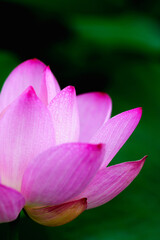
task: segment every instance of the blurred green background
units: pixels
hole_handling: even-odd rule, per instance
[[[143,115],[139,125],[133,134],[113,160],[113,164],[121,162],[140,159],[145,155],[149,156],[140,174],[128,188],[113,200],[98,208],[86,211],[74,221],[61,227],[51,228],[41,226],[26,217],[20,221],[20,240],[30,239],[87,240],[160,240],[160,182],[159,178],[160,166],[159,154],[160,112],[160,1],[138,0],[66,0],[8,0],[0,3],[0,80],[1,87],[9,72],[19,63],[27,59],[36,57],[50,65],[62,88],[68,85],[74,85],[78,93],[93,91],[105,91],[110,95],[113,101],[113,111],[112,116],[126,110],[139,106],[143,106]],[[0,224],[0,239],[7,239],[8,224]]]

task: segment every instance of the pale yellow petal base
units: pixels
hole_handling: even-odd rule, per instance
[[[48,226],[58,226],[63,225],[71,221],[77,217],[85,210],[86,210],[87,204],[87,199],[85,198],[81,199],[76,201],[70,202],[55,206],[25,206],[25,208],[24,208],[26,212],[29,216],[32,219],[36,222],[43,225]]]

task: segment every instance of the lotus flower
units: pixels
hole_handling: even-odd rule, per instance
[[[24,62],[15,68],[7,78],[2,89],[0,97],[0,213],[0,222],[7,222],[15,220],[23,208],[32,219],[41,224],[48,226],[56,226],[64,224],[74,219],[85,210],[97,207],[109,201],[116,196],[128,186],[139,173],[144,163],[146,156],[138,161],[126,162],[112,166],[106,167],[126,141],[135,129],[141,117],[142,109],[138,108],[127,111],[110,118],[112,105],[110,97],[106,93],[95,92],[87,93],[76,96],[75,87],[69,86],[61,90],[57,81],[53,75],[49,67],[37,59],[33,59]]]

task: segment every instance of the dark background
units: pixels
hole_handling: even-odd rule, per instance
[[[51,67],[62,88],[68,85],[74,85],[78,93],[94,91],[103,91],[108,93],[113,101],[113,115],[132,108],[143,106],[143,115],[139,125],[131,137],[113,160],[113,164],[121,162],[140,159],[145,155],[149,156],[140,174],[132,184],[122,193],[106,205],[85,212],[71,223],[57,228],[50,228],[41,226],[24,216],[20,223],[20,240],[30,239],[91,240],[158,240],[160,236],[160,194],[159,187],[160,183],[159,176],[160,169],[159,156],[160,110],[160,1],[139,0],[79,0],[75,1],[71,0],[38,0],[12,0],[0,2],[0,80],[1,86],[12,69],[21,62],[30,58],[38,58]],[[0,224],[0,239],[6,239],[6,234],[9,228],[7,224]]]

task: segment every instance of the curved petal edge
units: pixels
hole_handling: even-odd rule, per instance
[[[138,108],[132,109],[121,113],[113,117],[103,124],[102,126],[96,133],[93,137],[90,142],[93,143],[102,143],[106,144],[107,148],[106,155],[105,153],[104,161],[101,166],[101,168],[108,165],[109,163],[124,144],[133,132],[137,126],[141,118],[142,114],[142,108],[140,107]]]
[[[141,159],[141,160],[129,162],[126,162],[101,169],[86,188],[77,198],[87,198],[87,207],[88,209],[97,207],[104,204],[109,201],[115,197],[127,187],[135,178],[139,173],[144,164],[145,160],[146,160],[147,156],[146,156]]]
[[[71,221],[76,218],[85,210],[86,210],[87,205],[87,201],[85,198],[76,201],[70,202],[55,206],[26,206],[25,209],[26,213],[28,214],[31,219],[38,223],[42,225],[53,227],[63,225]]]
[[[23,177],[21,191],[25,197],[27,204],[30,205],[34,204],[39,205],[58,205],[68,201],[83,191],[88,184],[95,175],[99,168],[103,160],[104,152],[104,145],[98,144],[99,145],[80,143],[66,143],[49,149],[35,158],[31,165],[26,170]]]
[[[39,99],[34,91],[33,87],[28,87],[13,103],[9,105],[0,120],[0,173],[2,183],[15,189],[20,190],[21,182],[23,174],[29,163],[38,155],[42,152],[54,145],[55,141],[54,131],[51,117],[49,112],[47,108]]]
[[[82,142],[89,142],[91,138],[94,135],[104,122],[105,122],[110,118],[112,109],[112,102],[110,97],[108,94],[101,92],[89,92],[91,93],[86,93],[78,95],[77,97],[77,101],[79,113],[80,123],[80,136],[79,140]]]
[[[25,204],[25,200],[21,193],[11,188],[5,186],[1,184],[0,185],[0,223],[9,222],[15,220],[18,216],[20,212],[24,206]]]
[[[56,143],[57,145],[60,144],[67,142],[74,142],[78,141],[79,137],[79,117],[77,108],[76,93],[75,88],[72,86],[68,86],[59,92],[53,99],[48,106],[48,108],[51,114],[55,131]]]

